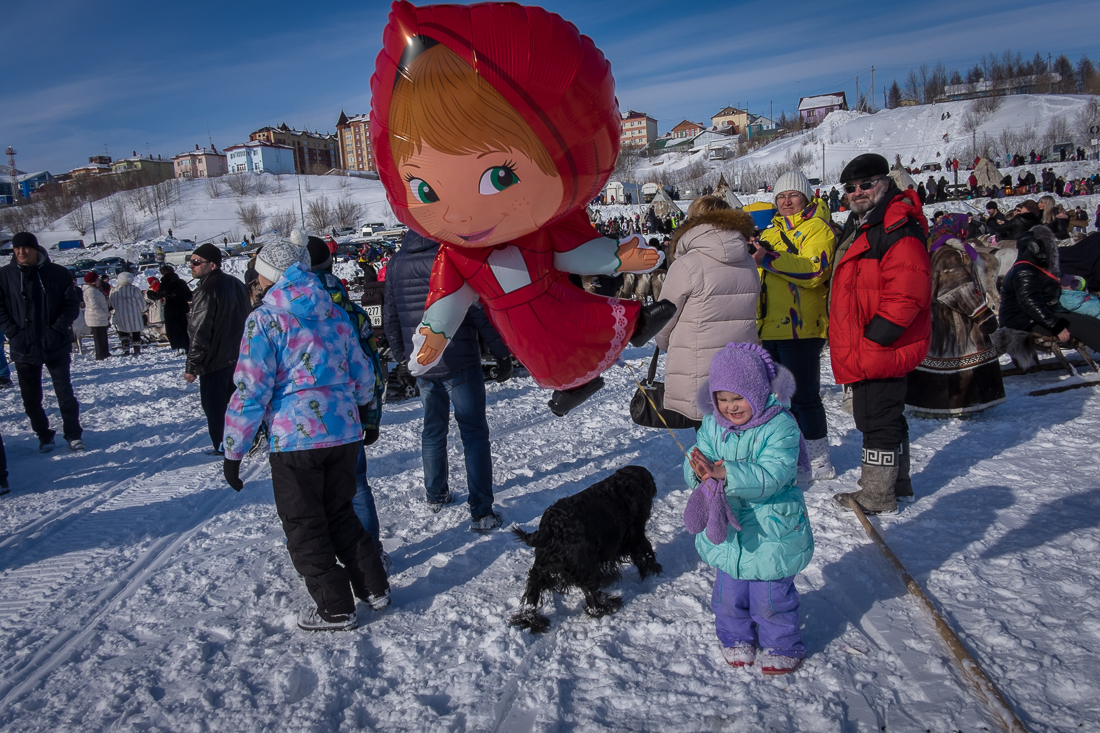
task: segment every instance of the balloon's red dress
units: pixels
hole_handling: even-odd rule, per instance
[[[400,64],[411,37],[427,38],[443,44],[469,64],[507,100],[541,140],[554,163],[564,187],[563,200],[550,224],[505,244],[481,249],[442,243],[433,268],[425,323],[435,304],[471,286],[507,345],[543,388],[568,389],[590,381],[615,362],[635,330],[640,304],[591,294],[569,283],[568,272],[613,272],[598,254],[603,270],[586,266],[583,245],[601,237],[589,221],[584,208],[605,186],[618,154],[621,126],[610,65],[598,49],[570,23],[544,9],[504,3],[415,7],[406,2],[395,2],[392,8],[372,80],[371,140],[381,178],[396,216],[411,228],[432,239],[408,210],[404,185],[391,156],[388,125],[391,95]],[[469,300],[455,299],[463,314]],[[570,262],[568,271],[554,263]]]

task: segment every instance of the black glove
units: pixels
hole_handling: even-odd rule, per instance
[[[229,486],[238,492],[242,489],[244,484],[239,475],[241,460],[231,460],[226,458],[223,463],[223,474]]]
[[[380,435],[380,430],[377,428],[364,428],[363,444],[366,446],[370,446],[377,441]]]
[[[511,377],[514,367],[511,357],[508,357],[503,359],[496,359],[496,365],[497,371],[496,382],[501,383],[505,382]]]

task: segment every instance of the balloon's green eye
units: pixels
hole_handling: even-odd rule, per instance
[[[417,178],[413,178],[408,181],[412,193],[416,200],[422,203],[431,203],[438,202],[439,198],[431,186],[421,179]]]
[[[503,165],[491,167],[484,172],[479,182],[479,193],[486,195],[491,195],[502,191],[520,182],[513,164],[507,163]]]

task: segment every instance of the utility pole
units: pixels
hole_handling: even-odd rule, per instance
[[[89,206],[91,218],[91,222],[93,231],[93,241],[98,241],[94,216],[94,212],[93,203],[91,198],[89,198]]]
[[[872,64],[871,69],[871,84],[870,88],[871,100],[871,109],[868,111],[874,112],[875,107],[874,92],[875,88],[874,83],[874,67]]]
[[[1048,81],[1048,93],[1052,93],[1053,79],[1053,73],[1052,66],[1051,55],[1052,54],[1048,53],[1048,65],[1047,69]]]
[[[301,222],[302,230],[305,231],[304,211],[304,207],[302,197],[301,187],[300,176],[296,176],[297,181],[298,185],[298,190],[300,202],[300,210]]]
[[[157,195],[154,189],[154,204],[158,226],[158,235],[162,235],[163,233],[161,226],[161,222],[159,216],[159,203],[157,199]]]
[[[861,98],[859,92],[859,78],[857,74],[856,79],[856,94],[857,112],[862,108]]]
[[[825,142],[822,138],[822,170],[821,179],[823,186],[825,181]]]

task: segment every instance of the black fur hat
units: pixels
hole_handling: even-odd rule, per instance
[[[850,161],[843,170],[840,177],[840,183],[846,183],[853,180],[865,179],[889,175],[889,163],[883,156],[872,153],[866,153],[858,156]]]

